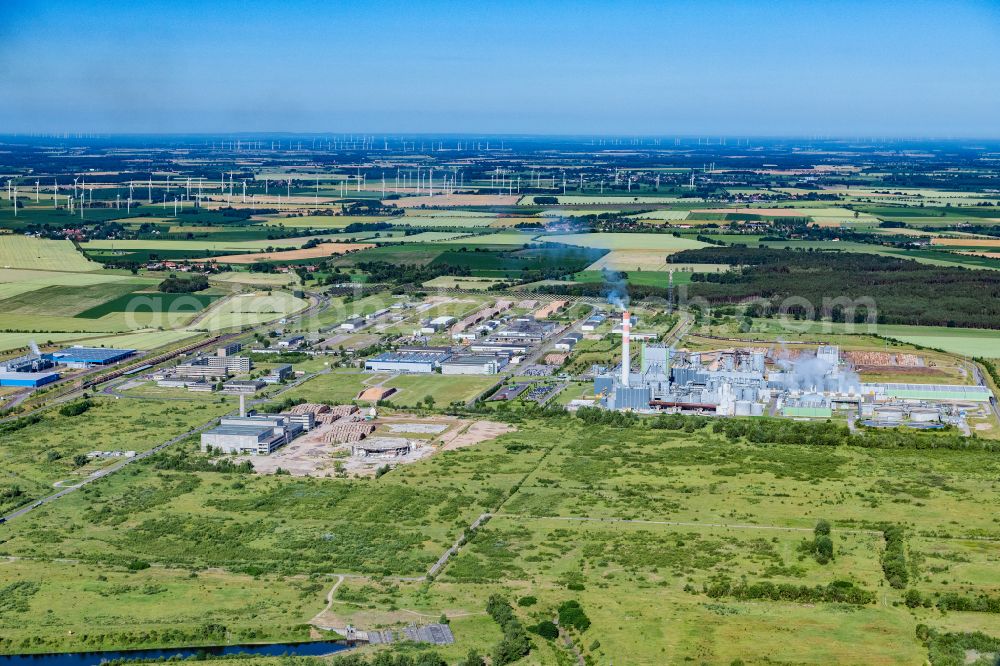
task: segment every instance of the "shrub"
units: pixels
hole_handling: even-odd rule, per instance
[[[581,632],[586,630],[590,626],[591,622],[578,602],[574,600],[570,600],[560,605],[558,609],[559,622],[561,626],[574,628]]]
[[[63,405],[59,410],[60,415],[70,417],[81,415],[94,406],[94,403],[88,399],[83,399]]]
[[[548,640],[553,640],[559,637],[559,631],[557,626],[552,622],[548,620],[544,620],[535,625],[529,627],[529,630]]]

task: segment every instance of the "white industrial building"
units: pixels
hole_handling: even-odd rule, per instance
[[[291,421],[291,415],[276,414],[278,415],[255,415],[221,418],[219,426],[203,433],[201,437],[201,451],[206,452],[211,448],[227,454],[267,455],[289,442],[303,431],[302,423]]]
[[[496,375],[505,363],[505,358],[494,355],[456,355],[441,363],[441,374],[446,375]]]
[[[554,344],[554,349],[561,351],[571,351],[582,338],[582,334],[574,332],[570,332]]]
[[[250,372],[253,367],[251,359],[245,356],[217,355],[213,356],[199,356],[186,363],[177,365],[175,371],[179,375],[191,377],[225,378],[232,374],[245,374]]]
[[[352,332],[361,330],[369,325],[371,323],[362,317],[352,317],[340,324],[339,329],[345,331],[350,331]]]

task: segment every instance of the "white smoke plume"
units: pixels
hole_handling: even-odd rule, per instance
[[[602,268],[602,277],[608,290],[607,299],[609,304],[624,310],[629,306],[629,295],[625,276],[620,272],[610,270],[606,268]]]

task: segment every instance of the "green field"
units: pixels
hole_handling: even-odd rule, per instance
[[[94,271],[82,273],[77,272],[48,271],[24,269],[0,269],[0,299],[7,299],[28,292],[52,286],[71,286],[80,287],[84,286],[117,282],[136,282],[135,277]]]
[[[880,335],[894,338],[911,344],[939,349],[964,356],[985,357],[1000,357],[1000,331],[992,330],[918,326],[888,325],[879,325],[877,330]]]
[[[387,399],[394,405],[403,406],[412,406],[424,400],[428,396],[433,397],[436,406],[445,406],[455,402],[463,403],[472,399],[496,383],[498,378],[490,376],[447,376],[433,374],[429,375],[400,375],[387,380],[382,386],[398,388],[398,392]]]
[[[239,294],[219,302],[210,308],[207,315],[191,326],[191,330],[217,331],[237,327],[249,326],[276,320],[305,308],[309,304],[305,300],[297,298],[286,292],[275,291],[268,293],[255,293]]]
[[[674,236],[670,234],[636,233],[591,233],[587,234],[560,234],[544,236],[543,240],[587,247],[614,250],[654,250],[675,251],[705,247],[707,244],[693,239]]]
[[[0,482],[5,489],[18,488],[21,494],[0,494],[0,512],[51,492],[52,483],[62,480],[75,481],[105,465],[100,461],[77,466],[73,460],[75,455],[95,450],[145,450],[231,409],[227,404],[207,404],[183,400],[157,403],[97,398],[89,410],[78,416],[64,416],[53,410],[47,411],[38,423],[7,433],[0,432],[0,461],[3,471]]]
[[[355,400],[358,394],[368,386],[366,382],[377,383],[388,375],[376,375],[361,373],[360,371],[335,369],[331,373],[319,375],[297,387],[288,391],[285,396],[294,399],[303,399],[308,402],[322,402],[330,404],[348,404]]]
[[[92,319],[97,319],[112,313],[146,310],[158,313],[163,312],[194,313],[203,309],[224,296],[220,294],[159,293],[152,292],[148,293],[128,293],[112,299],[78,313],[77,317]]]
[[[47,240],[13,234],[0,234],[0,268],[15,268],[58,271],[92,271],[101,269],[99,264],[87,260],[68,240],[58,241]]]
[[[135,645],[127,634],[158,623],[167,607],[181,629],[224,611],[237,634],[250,624],[239,604],[250,604],[281,625],[319,610],[327,585],[304,585],[317,572],[357,573],[340,585],[331,613],[340,621],[368,627],[409,622],[413,611],[434,618],[448,613],[458,642],[442,651],[453,663],[471,647],[488,652],[498,633],[481,614],[490,593],[537,600],[514,610],[526,625],[551,616],[562,601],[577,600],[593,623],[572,635],[578,648],[597,664],[627,654],[629,664],[762,662],[811,663],[921,663],[924,652],[914,633],[918,622],[937,628],[990,626],[982,614],[905,607],[902,590],[888,586],[881,561],[884,523],[904,525],[910,586],[931,597],[947,592],[1000,594],[994,563],[1000,555],[994,507],[981,499],[994,495],[1000,459],[985,451],[731,443],[704,427],[680,430],[590,425],[571,417],[516,422],[517,432],[395,469],[379,479],[318,479],[195,471],[176,467],[195,453],[146,461],[9,524],[0,538],[4,552],[22,559],[0,566],[0,583],[33,582],[11,635],[32,638],[31,650],[78,649],[88,644],[76,630],[86,605],[112,603],[88,596],[116,584],[163,586],[160,605],[122,588],[111,595],[121,610],[105,622],[100,646]],[[705,592],[726,580],[769,581],[808,590],[842,581],[870,595],[868,602],[846,603],[743,599]],[[432,583],[395,578],[420,575],[474,517],[488,510],[494,514]],[[821,564],[807,548],[820,517],[832,521],[833,560]],[[565,664],[566,650],[537,636],[528,663]],[[42,623],[53,590],[66,576],[67,614]],[[134,560],[155,565],[138,573],[125,573]],[[249,571],[274,591],[264,594],[256,581],[239,577]],[[269,634],[275,639],[296,635],[288,626]],[[57,552],[70,560],[36,561]],[[431,377],[413,377],[412,391]],[[175,609],[174,598],[195,602]],[[328,374],[305,383],[330,382]],[[301,593],[292,602],[287,585]]]

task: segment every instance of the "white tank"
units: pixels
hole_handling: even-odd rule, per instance
[[[735,401],[734,412],[736,416],[750,416],[752,412],[751,402],[746,400],[739,400]]]
[[[914,422],[925,423],[937,421],[939,420],[939,413],[937,410],[929,409],[914,409],[909,412],[910,420]]]

